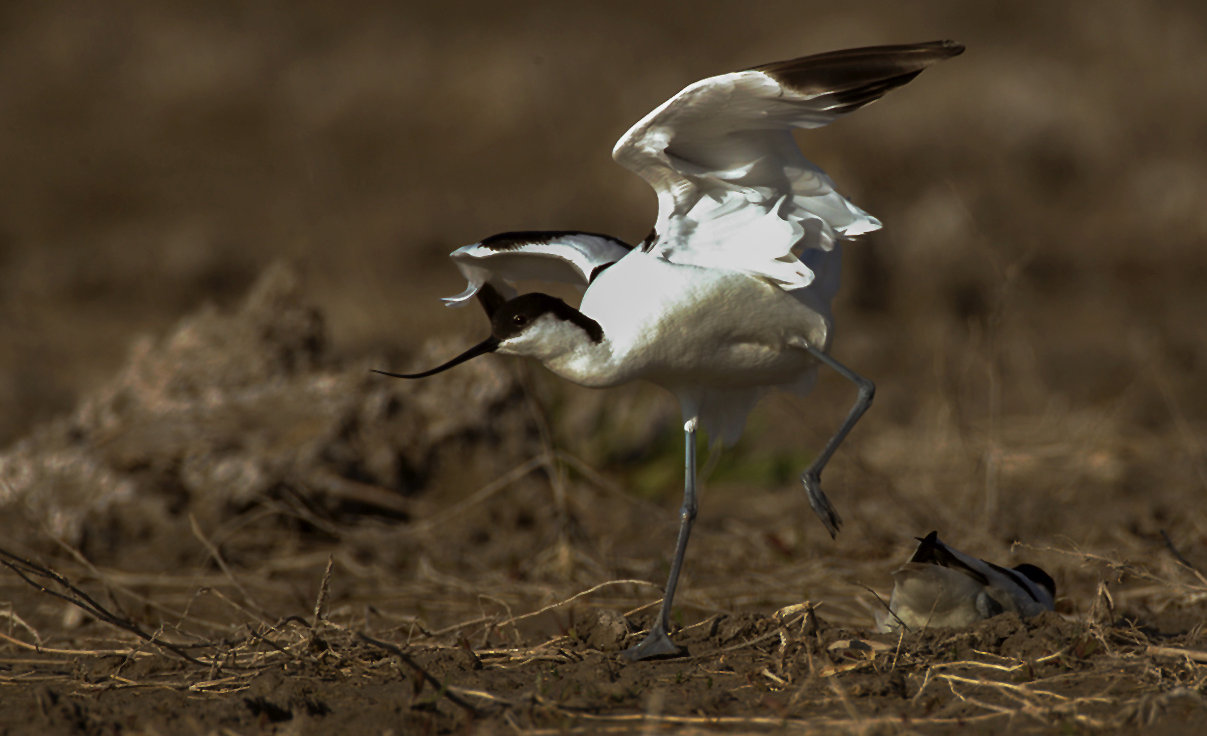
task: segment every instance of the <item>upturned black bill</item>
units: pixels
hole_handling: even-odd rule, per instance
[[[408,379],[425,378],[449,369],[480,355],[493,352],[498,348],[499,340],[492,336],[442,365],[426,371],[414,374],[401,374],[372,369],[372,372],[392,377]]]

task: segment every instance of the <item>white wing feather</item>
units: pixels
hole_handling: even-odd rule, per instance
[[[672,262],[744,271],[762,276],[789,289],[803,288],[813,282],[815,267],[832,272],[835,287],[837,269],[827,256],[837,240],[877,230],[881,223],[838,193],[829,177],[801,154],[790,130],[823,126],[915,77],[925,66],[963,51],[957,43],[937,42],[910,46],[874,47],[821,54],[713,77],[691,84],[633,126],[615,145],[613,158],[645,179],[658,195],[659,210],[652,252]],[[814,268],[797,257],[805,250],[818,251],[806,258]]]
[[[515,281],[536,280],[575,284],[585,288],[598,268],[612,264],[631,251],[627,245],[609,236],[579,232],[522,232],[497,235],[480,242],[457,249],[449,255],[468,282],[467,289],[458,295],[442,298],[447,306],[462,306],[475,296],[485,283],[502,281],[505,286]]]

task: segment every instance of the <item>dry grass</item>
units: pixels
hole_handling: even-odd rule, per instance
[[[0,633],[0,684],[17,694],[35,685],[73,694],[171,691],[268,703],[301,718],[302,705],[259,684],[274,672],[307,684],[308,696],[338,711],[344,687],[381,685],[406,707],[401,724],[503,724],[526,733],[657,726],[685,733],[720,730],[816,730],[861,733],[883,729],[1013,729],[1027,732],[1076,726],[1100,731],[1167,724],[1202,711],[1202,691],[1207,682],[1207,638],[1200,627],[1207,588],[1201,574],[1170,544],[1164,557],[1145,564],[1060,545],[1027,550],[1057,561],[1056,570],[1100,581],[1094,602],[1028,623],[1002,617],[972,630],[873,635],[847,579],[884,577],[880,560],[854,562],[830,555],[804,565],[790,563],[722,581],[709,571],[717,561],[693,556],[694,573],[682,610],[689,623],[678,635],[693,651],[687,659],[623,667],[615,654],[641,633],[607,612],[620,605],[629,622],[651,615],[656,591],[639,579],[612,579],[577,590],[559,581],[464,580],[432,570],[402,581],[394,568],[355,560],[357,526],[341,526],[342,544],[313,549],[305,559],[235,568],[194,522],[194,539],[210,564],[179,574],[136,575],[97,567],[64,545],[53,568],[9,551],[0,551],[11,578],[27,584],[25,592],[5,582],[7,633]],[[758,613],[772,579],[785,590],[812,587],[819,603],[791,603],[772,614]],[[525,473],[516,472],[502,490],[488,485],[472,496],[481,504],[506,503]],[[719,545],[744,546],[745,529],[710,531]],[[1200,624],[1187,629],[1160,623],[1172,611],[1185,611]],[[456,524],[409,528],[408,534],[450,534]],[[295,595],[311,589],[309,604]],[[151,705],[143,718],[161,717]],[[430,614],[415,615],[417,600]],[[85,614],[73,618],[63,603]]]

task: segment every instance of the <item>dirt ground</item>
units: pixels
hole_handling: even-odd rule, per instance
[[[0,576],[0,734],[486,733],[517,732],[1201,733],[1207,714],[1207,332],[1207,95],[1207,14],[1198,2],[1107,3],[827,3],[668,3],[340,4],[6,3],[0,11]],[[675,401],[651,386],[582,390],[508,358],[483,358],[424,382],[389,381],[368,370],[425,368],[482,339],[487,326],[477,310],[445,310],[436,299],[464,288],[446,253],[500,230],[574,228],[642,239],[655,213],[648,187],[609,159],[614,139],[683,84],[716,73],[836,47],[954,38],[969,49],[856,115],[798,139],[853,200],[884,221],[885,229],[848,248],[834,355],[877,382],[877,402],[827,469],[823,484],[848,523],[833,542],[813,516],[796,479],[854,399],[845,381],[825,375],[812,396],[763,401],[737,447],[711,458],[674,618],[688,657],[625,665],[618,656],[656,612],[677,524],[682,454]],[[1036,562],[1057,580],[1057,611],[1026,621],[1003,615],[971,629],[874,633],[893,570],[932,528],[958,548],[1004,563]]]

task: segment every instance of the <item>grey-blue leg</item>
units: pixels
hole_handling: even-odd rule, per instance
[[[685,482],[683,503],[680,512],[680,525],[675,552],[658,617],[644,640],[623,652],[623,656],[630,661],[682,654],[683,650],[671,641],[669,636],[670,626],[670,613],[692,525],[697,513],[698,506],[696,488],[696,432],[697,420],[693,418],[685,423]]]
[[[841,518],[833,508],[820,486],[820,474],[835,451],[871,404],[876,390],[873,382],[856,373],[834,359],[825,352],[801,340],[793,340],[792,344],[810,353],[814,358],[854,383],[859,388],[856,400],[844,421],[811,465],[801,476],[811,506],[831,535],[835,538],[842,523]]]

